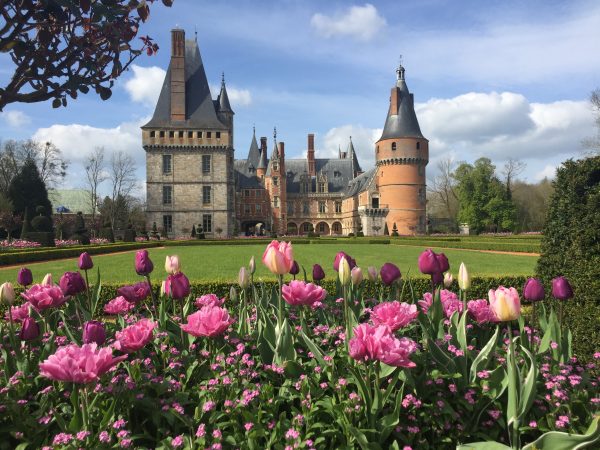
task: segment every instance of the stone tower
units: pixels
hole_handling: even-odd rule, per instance
[[[397,70],[397,82],[391,90],[390,105],[382,135],[376,143],[376,183],[380,196],[381,206],[389,209],[386,219],[388,230],[392,231],[395,223],[399,234],[416,234],[425,232],[426,198],[426,184],[425,169],[428,162],[428,140],[422,135],[414,108],[414,99],[405,82],[405,69],[400,65]]]
[[[271,230],[278,234],[285,234],[287,225],[286,218],[287,190],[285,156],[285,147],[283,142],[277,142],[276,135],[276,130],[274,130],[273,152],[269,162],[265,180],[265,186],[270,195],[272,217]]]
[[[220,92],[217,99],[213,100],[196,40],[185,40],[185,32],[179,28],[171,31],[172,39],[170,63],[152,119],[142,127],[142,137],[143,147],[146,153],[147,189],[147,203],[146,222],[149,230],[154,222],[168,237],[189,236],[192,226],[201,227],[208,237],[233,234],[234,214],[234,169],[233,116],[223,76]]]

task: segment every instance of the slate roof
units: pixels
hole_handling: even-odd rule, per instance
[[[400,100],[397,111],[393,111],[389,110],[382,135],[379,140],[394,138],[409,137],[424,138],[421,132],[414,108],[414,96],[409,91],[404,78],[404,69],[401,65],[398,71],[398,78],[396,86],[400,94]]]
[[[229,112],[233,113],[230,104],[225,84],[224,79],[224,77],[222,80],[220,93],[217,100],[218,105],[217,105],[219,112]]]
[[[171,99],[170,90],[171,66],[169,65],[152,119],[141,128],[152,127],[170,128],[168,127],[188,128],[228,129],[226,125],[220,121],[217,115],[197,43],[195,40],[186,40],[185,45],[186,121],[170,122],[170,111]],[[229,100],[225,95],[225,100]]]
[[[253,166],[255,169],[259,167],[261,157],[261,153],[257,143],[256,136],[254,133],[253,135],[248,155],[247,159],[248,167]]]
[[[351,181],[346,188],[344,192],[344,197],[350,197],[355,195],[365,190],[368,186],[374,177],[376,173],[376,168],[373,168],[358,176]]]
[[[319,175],[322,173],[326,174],[328,181],[328,191],[331,193],[342,193],[348,184],[353,178],[352,163],[351,159],[315,159],[315,167],[317,176],[311,180],[311,188],[312,192],[316,192],[316,183]],[[301,176],[308,172],[308,163],[306,159],[291,159],[285,161],[287,188],[287,193],[300,193],[300,182]]]
[[[247,189],[258,188],[263,187],[256,176],[256,172],[250,170],[247,160],[234,160],[234,169],[236,186],[238,189],[242,189],[247,188]]]

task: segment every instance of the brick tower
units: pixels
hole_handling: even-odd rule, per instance
[[[382,135],[376,143],[376,182],[382,206],[389,209],[386,219],[388,229],[391,234],[395,224],[399,234],[411,235],[425,232],[426,204],[425,200],[426,184],[425,169],[428,162],[428,140],[422,135],[414,108],[414,99],[405,82],[405,69],[401,64],[397,70],[397,82],[391,90],[390,105]]]

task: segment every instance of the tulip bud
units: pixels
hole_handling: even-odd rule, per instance
[[[89,270],[94,267],[93,266],[93,262],[91,256],[86,252],[82,252],[79,258],[78,265],[78,266],[80,270]]]
[[[172,298],[177,300],[181,300],[185,298],[189,295],[191,291],[190,284],[188,279],[182,272],[178,272],[178,273],[168,276],[165,285],[165,293]]]
[[[249,270],[250,274],[254,275],[256,268],[255,258],[256,257],[252,256],[249,263]]]
[[[106,339],[106,334],[104,324],[101,322],[92,320],[85,323],[83,329],[83,341],[85,344],[94,343],[94,342],[98,345],[103,345]]]
[[[230,289],[230,300],[233,301],[237,298],[237,292],[234,286],[231,286]]]
[[[54,284],[53,281],[52,275],[51,273],[47,273],[44,277],[41,284],[47,286],[51,286]]]
[[[152,272],[154,267],[147,250],[141,250],[136,253],[135,262],[135,269],[138,275],[147,276]]]
[[[396,281],[400,279],[401,273],[398,267],[390,262],[384,264],[380,270],[380,275],[383,282],[386,286],[389,286]]]
[[[572,298],[574,294],[571,286],[567,279],[563,276],[559,276],[552,280],[552,294],[556,299],[561,300],[566,300]]]
[[[247,288],[249,286],[250,282],[248,272],[246,268],[247,267],[242,266],[239,271],[238,280],[239,286],[243,289]]]
[[[161,284],[160,292],[160,296],[165,296],[166,294],[166,281],[163,280]]]
[[[31,317],[27,317],[23,319],[23,320],[20,332],[19,333],[19,338],[23,341],[30,341],[35,339],[39,336],[40,332],[39,326],[35,320]]]
[[[13,285],[9,282],[4,282],[0,287],[0,302],[8,305],[12,305],[14,301],[16,296]]]
[[[21,268],[18,273],[17,277],[17,281],[21,286],[25,287],[31,284],[32,284],[33,280],[32,273],[30,269],[26,268]]]
[[[443,280],[444,285],[446,288],[450,288],[454,280],[452,275],[450,272],[446,272],[444,275],[444,282]]]
[[[545,291],[543,285],[539,279],[535,278],[529,278],[526,282],[523,289],[523,295],[526,300],[533,302],[540,301],[545,298]]]
[[[173,275],[180,271],[180,264],[179,259],[177,255],[172,255],[174,256],[166,256],[165,266],[165,270],[168,274]]]
[[[339,279],[342,285],[347,285],[351,280],[351,272],[350,265],[347,259],[345,258],[341,258],[339,262],[339,267],[338,271]]]
[[[289,274],[296,276],[299,272],[299,267],[298,263],[294,260],[292,264],[292,266],[290,270],[289,269]]]
[[[83,278],[79,272],[65,272],[61,278],[59,282],[60,287],[65,295],[71,296],[72,295],[76,295],[86,290],[86,284]]]
[[[373,266],[369,266],[367,270],[368,277],[370,281],[375,282],[377,281],[378,277],[378,272],[377,268]]]
[[[357,266],[352,269],[351,270],[351,281],[353,286],[359,285],[363,280],[363,274],[362,269]]]
[[[314,264],[313,267],[312,273],[313,281],[320,281],[325,278],[325,274],[323,268],[318,264]]]
[[[459,268],[458,279],[459,288],[464,291],[470,289],[471,285],[471,280],[465,264],[461,262],[461,264]]]

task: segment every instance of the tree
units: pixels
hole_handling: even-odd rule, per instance
[[[19,170],[20,166],[17,159],[16,148],[17,141],[10,140],[0,144],[0,192],[7,193],[12,180]]]
[[[596,136],[587,138],[582,141],[584,148],[589,149],[592,155],[596,154],[596,155],[600,154],[600,88],[596,88],[590,95],[590,101],[592,109],[594,116],[594,120],[597,128],[597,132]]]
[[[505,177],[505,182],[507,198],[510,199],[512,198],[512,184],[517,176],[521,174],[526,167],[526,163],[514,158],[509,158],[505,164],[502,172]]]
[[[13,211],[18,214],[24,214],[26,207],[31,212],[35,212],[38,206],[42,206],[46,216],[51,216],[52,212],[52,207],[48,197],[46,186],[41,178],[36,165],[32,159],[27,159],[19,172],[12,180],[8,190],[8,196],[13,206]]]
[[[437,163],[437,174],[428,185],[429,196],[431,207],[430,209],[440,209],[446,218],[456,220],[458,209],[458,200],[455,187],[456,182],[452,175],[455,163],[451,157],[449,158],[442,160]]]
[[[512,200],[514,201],[517,211],[517,229],[521,231],[540,231],[543,229],[551,196],[553,191],[553,187],[551,181],[545,178],[539,182],[534,184],[518,181],[514,182],[512,190],[513,194]]]
[[[125,210],[129,208],[128,200],[136,185],[135,173],[136,169],[135,162],[131,156],[121,151],[112,153],[109,170],[109,177],[112,186],[111,203],[111,209],[109,213],[111,226],[114,230],[117,210],[117,200],[124,202]]]
[[[104,170],[104,158],[105,152],[104,147],[95,147],[93,151],[87,156],[85,168],[87,179],[87,185],[89,189],[90,200],[90,204],[92,211],[92,224],[95,224],[95,218],[98,207],[98,186],[108,178]]]
[[[132,44],[139,31],[140,23],[148,19],[150,12],[149,4],[155,0],[46,0],[42,1],[28,0],[0,0],[2,23],[0,30],[0,52],[8,52],[14,65],[14,72],[5,86],[0,88],[0,112],[6,105],[17,102],[29,103],[40,102],[52,99],[52,107],[67,106],[67,96],[76,99],[78,92],[87,93],[92,87],[104,101],[111,96],[114,82],[143,51],[152,56],[158,51],[158,45],[148,36],[141,36],[142,48],[132,48]],[[174,0],[161,0],[165,6],[171,6]]]
[[[115,79],[122,74],[144,50],[149,56],[158,52],[158,47],[149,36],[141,36],[141,48],[133,48],[133,42],[139,31],[140,22],[146,21],[150,12],[149,4],[155,0],[105,0],[101,1],[83,0],[0,0],[0,13],[2,18],[0,30],[0,52],[8,52],[14,65],[14,71],[5,86],[0,87],[0,112],[6,105],[16,102],[34,103],[52,99],[53,107],[67,106],[67,96],[76,99],[79,92],[87,93],[92,87],[103,100],[109,99]],[[174,0],[161,0],[164,5],[171,6]]]

